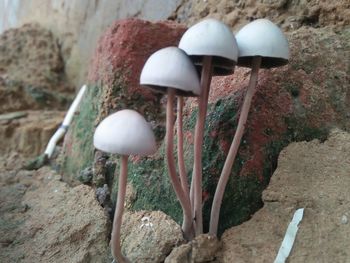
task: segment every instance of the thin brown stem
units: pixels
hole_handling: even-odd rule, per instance
[[[238,150],[244,131],[252,99],[254,95],[256,90],[256,86],[258,78],[258,72],[260,67],[261,61],[261,57],[253,57],[253,62],[250,80],[249,84],[241,112],[238,124],[234,138],[230,147],[229,152],[224,165],[216,190],[213,201],[211,213],[209,234],[216,236],[217,234],[218,224],[221,205],[224,193],[229,177],[231,173],[232,167],[237,154]]]
[[[121,157],[120,174],[119,173],[118,191],[117,200],[115,213],[113,222],[113,226],[111,240],[111,246],[112,254],[117,263],[131,263],[126,257],[122,255],[121,248],[120,236],[122,220],[125,198],[127,179],[127,174],[128,156],[124,155]]]
[[[174,112],[173,110],[175,94],[175,90],[168,87],[168,92],[166,118],[166,153],[168,169],[169,175],[176,195],[179,200],[182,207],[183,213],[183,224],[182,228],[186,239],[191,239],[193,230],[192,227],[191,210],[189,196],[185,194],[183,190],[179,179],[176,172],[176,167],[174,153]]]
[[[177,145],[178,163],[180,178],[181,183],[182,187],[183,190],[186,195],[189,196],[189,186],[188,182],[186,169],[184,160],[183,139],[183,104],[184,104],[182,96],[178,96],[177,117]]]
[[[197,236],[203,233],[202,205],[202,150],[206,116],[207,112],[207,107],[210,88],[210,84],[212,75],[212,56],[204,56],[203,60],[201,80],[201,94],[199,100],[199,106],[194,138],[194,163],[193,170],[190,196],[192,197],[191,203],[193,202],[194,213],[195,231],[196,236]]]

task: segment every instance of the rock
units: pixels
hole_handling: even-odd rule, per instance
[[[191,25],[204,18],[211,17],[219,19],[223,21],[236,30],[240,28],[244,25],[255,19],[262,18],[268,18],[281,26],[285,30],[293,31],[304,25],[316,27],[332,26],[341,27],[350,25],[349,4],[347,1],[332,1],[334,2],[311,0],[312,1],[300,0],[270,0],[254,1],[242,0],[238,1],[222,0],[209,0],[205,1],[199,0],[184,0],[173,15],[173,18],[179,22],[185,23]],[[233,16],[237,17],[234,20]]]
[[[0,153],[4,155],[11,154],[9,153],[15,151],[26,157],[33,157],[43,153],[52,135],[61,123],[62,123],[65,113],[61,111],[26,111],[27,116],[19,119],[16,119],[0,121]]]
[[[220,214],[219,237],[225,229],[248,220],[263,205],[261,195],[276,167],[279,152],[291,142],[317,139],[324,140],[332,127],[339,127],[350,132],[350,125],[348,113],[350,109],[349,74],[349,61],[342,58],[349,56],[349,29],[337,32],[327,29],[316,29],[304,27],[288,35],[291,49],[291,59],[289,65],[281,68],[260,71],[258,89],[252,102],[252,107],[249,114],[245,133],[226,189]],[[212,81],[204,143],[203,166],[204,230],[208,229],[211,204],[221,170],[234,134],[250,73],[247,69],[237,68],[235,74],[227,77],[215,77]],[[166,166],[163,161],[164,144],[154,157],[129,164],[130,177],[138,196],[132,209],[160,209],[173,217],[179,223],[182,217],[182,213],[169,184]],[[197,107],[194,99],[187,99],[184,122],[184,129],[186,149],[185,158],[188,176],[192,174],[193,156],[193,136]],[[326,52],[330,56],[323,56]]]
[[[100,187],[96,188],[96,197],[100,205],[103,205],[101,206],[105,207],[105,205],[110,199],[110,193],[107,184],[104,184],[103,187]]]
[[[187,263],[191,262],[191,255],[192,247],[190,243],[187,243],[175,248],[171,251],[171,252],[169,256],[167,256],[164,262],[165,263]]]
[[[114,21],[131,17],[154,21],[165,20],[174,12],[182,0],[133,0],[132,4],[127,0],[121,0],[117,1],[111,0],[98,1],[94,0],[77,0],[73,2],[69,0],[51,0],[43,2],[40,0],[28,0],[20,4],[16,0],[11,2],[0,2],[0,34],[9,27],[16,27],[20,26],[24,23],[31,23],[35,22],[50,30],[58,37],[67,74],[68,81],[78,86],[85,82],[90,60],[99,37]]]
[[[107,115],[117,110],[128,107],[143,113],[148,120],[153,122],[155,130],[159,138],[164,136],[164,114],[159,102],[161,96],[155,94],[139,85],[139,76],[146,60],[152,53],[161,48],[176,45],[185,29],[183,26],[169,21],[153,23],[135,19],[120,20],[113,24],[101,37],[90,67],[89,76],[90,85],[80,106],[81,111],[79,115],[65,138],[64,156],[62,166],[66,176],[73,176],[80,170],[93,163],[94,151],[92,143],[93,128]],[[154,123],[155,118],[163,121]]]
[[[64,65],[61,57],[59,45],[51,32],[36,24],[27,24],[19,28],[6,31],[0,36],[0,113],[30,109],[64,109],[71,100],[71,95],[74,91],[74,88],[66,83],[65,76]]]
[[[79,172],[78,179],[78,180],[84,184],[88,184],[92,182],[93,175],[93,171],[92,167],[86,167],[86,168]]]
[[[350,134],[336,129],[330,135],[328,139],[323,143],[317,140],[306,142],[292,143],[280,153],[277,169],[272,177],[269,185],[263,194],[264,207],[255,214],[249,221],[225,231],[222,237],[223,248],[220,258],[220,262],[227,263],[232,261],[245,263],[254,262],[273,262],[284,236],[286,230],[295,210],[299,208],[305,208],[304,217],[300,224],[295,243],[288,261],[292,263],[300,262],[346,262],[350,257],[348,246],[350,242],[350,231],[346,224],[342,224],[339,219],[350,209],[350,198],[348,191],[350,184],[350,179],[348,175],[350,171],[349,155],[350,149]]]
[[[303,27],[288,34],[291,51],[290,64],[284,67],[270,70],[261,70],[259,74],[258,90],[253,100],[245,132],[224,197],[219,224],[219,236],[226,229],[247,220],[259,209],[263,206],[261,195],[276,167],[279,152],[291,142],[317,139],[324,140],[333,126],[350,131],[349,113],[350,102],[349,81],[349,61],[343,58],[349,57],[350,32],[348,28],[334,31],[329,28],[318,29]],[[66,138],[65,145],[63,168],[66,178],[93,162],[93,156],[92,139],[93,130],[84,128],[94,126],[107,114],[116,110],[127,107],[140,110],[153,125],[159,141],[163,138],[164,112],[160,100],[154,99],[155,95],[139,88],[137,78],[143,63],[147,57],[145,49],[139,48],[131,39],[127,41],[119,34],[126,32],[137,41],[145,43],[143,31],[135,29],[147,22],[136,20],[127,20],[111,29],[101,41],[90,76],[92,80],[101,79],[104,89],[99,86],[91,87],[83,110]],[[214,78],[212,83],[204,142],[203,165],[204,229],[208,227],[212,199],[221,170],[234,134],[249,77],[249,70],[237,68],[234,75]],[[164,144],[160,143],[159,152],[149,158],[131,158],[129,164],[129,179],[137,195],[130,209],[162,210],[180,224],[182,220],[182,212],[170,184],[164,159]],[[197,108],[195,99],[187,99],[184,121],[185,147],[185,159],[188,176],[192,175],[193,153],[193,134]],[[169,25],[148,24],[146,34],[151,35],[164,34],[162,30],[170,31]],[[111,83],[121,83],[117,76],[123,76],[131,83],[126,86]],[[120,68],[129,69],[132,75],[117,73]],[[148,41],[150,52],[161,47]],[[134,50],[142,50],[143,59],[132,54],[139,54]],[[175,24],[174,29],[180,37],[182,31]],[[108,39],[116,39],[112,42],[120,45],[108,44]],[[137,91],[142,91],[142,95],[132,96]],[[115,196],[116,187],[110,192]],[[106,70],[107,64],[111,67],[111,71]],[[138,32],[135,37],[132,32]],[[115,42],[118,35],[119,42]]]
[[[164,262],[165,257],[169,254],[174,247],[184,242],[181,227],[174,221],[171,218],[160,211],[154,211],[150,212],[146,211],[141,211],[137,212],[126,212],[123,216],[123,221],[121,231],[122,248],[123,254],[127,256],[133,263],[157,263]]]
[[[201,263],[202,262],[207,262],[212,261],[215,259],[215,255],[216,253],[219,249],[221,245],[219,241],[216,237],[210,236],[207,234],[203,234],[199,236],[198,236],[191,242],[192,244],[192,261],[195,262]]]
[[[198,236],[192,241],[186,244],[180,246],[174,249],[169,256],[165,259],[165,263],[198,263],[213,262],[215,259],[217,253],[221,246],[220,242],[216,237],[210,236],[207,234],[203,234]]]
[[[7,172],[0,174],[1,201],[2,200],[0,220],[1,220],[0,232],[2,248],[0,252],[0,262],[70,262],[74,263],[107,262],[109,249],[108,247],[109,221],[103,210],[96,201],[93,189],[87,186],[83,185],[72,188],[61,181],[61,176],[46,167],[34,172],[20,171],[11,176],[17,178],[12,183],[8,181],[4,184]]]

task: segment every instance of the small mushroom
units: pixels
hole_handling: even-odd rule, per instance
[[[132,110],[121,110],[105,118],[98,126],[94,134],[94,147],[102,151],[113,154],[121,154],[121,159],[117,200],[111,239],[111,246],[112,254],[116,262],[121,263],[129,263],[130,261],[121,253],[120,234],[125,197],[127,178],[127,171],[128,155],[140,155],[142,156],[151,154],[156,151],[156,145],[155,138],[150,126],[143,117],[142,115]]]
[[[206,19],[189,28],[182,37],[179,44],[179,48],[183,49],[191,58],[199,70],[201,70],[201,94],[198,102],[199,106],[197,121],[195,129],[194,142],[194,162],[193,171],[190,194],[191,198],[191,204],[194,209],[195,219],[195,228],[196,236],[203,233],[202,212],[202,149],[204,133],[204,128],[207,111],[207,107],[211,80],[212,75],[225,75],[232,74],[237,61],[238,49],[234,35],[228,27],[220,21],[213,19]]]
[[[200,92],[200,86],[198,76],[194,66],[184,51],[176,47],[168,47],[160,50],[151,55],[144,65],[140,78],[140,84],[151,88],[162,93],[167,93],[166,130],[166,156],[169,174],[173,187],[182,207],[184,219],[182,228],[186,239],[191,239],[193,230],[192,216],[188,190],[186,192],[186,187],[185,182],[187,181],[186,174],[179,173],[186,178],[180,177],[180,182],[176,172],[173,141],[174,135],[174,101],[175,95],[182,96],[198,96]]]
[[[209,234],[213,235],[217,235],[217,231],[220,211],[223,196],[232,168],[243,134],[252,99],[255,93],[258,77],[259,68],[269,68],[282,66],[288,63],[289,55],[289,49],[287,40],[280,29],[270,21],[266,19],[258,19],[245,26],[236,34],[236,38],[239,50],[238,65],[252,68],[249,84],[241,112],[237,128],[217,186],[213,201],[211,213]]]

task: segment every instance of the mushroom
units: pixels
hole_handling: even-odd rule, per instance
[[[201,94],[198,102],[199,106],[198,115],[195,129],[194,142],[194,163],[190,194],[191,204],[194,209],[195,227],[196,236],[203,232],[202,213],[202,149],[205,123],[210,85],[212,75],[228,75],[233,73],[235,64],[236,64],[238,55],[238,47],[234,36],[230,29],[223,23],[214,19],[206,19],[189,28],[182,37],[179,44],[179,48],[183,49],[191,58],[201,72]]]
[[[140,80],[140,84],[151,88],[162,93],[167,93],[166,128],[166,137],[165,141],[166,147],[166,155],[168,170],[172,185],[182,207],[184,219],[182,228],[186,239],[191,239],[193,230],[193,226],[191,209],[188,191],[183,189],[183,184],[187,178],[178,178],[176,171],[175,160],[173,151],[174,123],[174,101],[175,95],[182,96],[198,96],[200,92],[200,86],[198,76],[195,68],[191,61],[188,57],[185,52],[176,47],[168,47],[160,50],[151,55],[146,62],[141,73]],[[182,173],[180,176],[184,176]]]
[[[221,204],[226,185],[228,181],[244,130],[252,99],[255,93],[258,77],[259,68],[269,68],[281,66],[288,63],[289,55],[289,49],[287,40],[280,29],[270,21],[266,19],[258,19],[245,26],[236,34],[236,38],[239,50],[238,66],[248,67],[252,68],[249,84],[241,112],[235,135],[231,145],[215,193],[211,213],[209,234],[213,235],[217,235],[217,231]]]
[[[98,126],[94,134],[94,147],[102,151],[113,154],[121,154],[121,160],[118,187],[118,193],[111,239],[111,248],[114,259],[119,263],[131,262],[121,253],[120,234],[125,197],[127,177],[127,171],[128,155],[140,155],[142,156],[151,154],[156,151],[156,145],[155,138],[150,126],[143,117],[142,115],[133,110],[121,110],[105,118]]]

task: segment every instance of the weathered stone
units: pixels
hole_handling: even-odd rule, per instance
[[[125,108],[131,108],[142,113],[153,125],[159,138],[164,135],[164,114],[160,100],[161,95],[156,95],[147,89],[140,87],[139,82],[139,76],[146,60],[152,53],[161,48],[176,45],[185,29],[182,25],[170,22],[163,22],[153,23],[135,19],[120,20],[112,25],[100,39],[89,73],[89,80],[91,84],[88,89],[80,107],[80,114],[74,122],[65,139],[63,170],[72,177],[80,170],[92,164],[94,153],[92,138],[95,126],[107,115],[117,110]]]
[[[349,28],[335,32],[328,28],[318,29],[304,27],[288,35],[291,49],[290,65],[277,69],[260,71],[258,87],[248,119],[247,126],[224,198],[220,218],[219,233],[250,218],[252,214],[262,207],[261,193],[268,183],[277,163],[277,157],[281,149],[293,141],[325,139],[331,127],[337,126],[346,130],[350,129],[349,114],[350,101],[349,84],[349,61],[343,59],[349,56]],[[121,36],[116,39],[120,32],[126,32],[140,42],[145,43],[143,31],[129,29],[145,23],[136,20],[122,22],[110,30],[102,39],[90,77],[93,80],[102,79],[103,88],[91,87],[86,102],[82,104],[82,112],[66,141],[64,170],[70,174],[77,169],[91,164],[93,159],[92,136],[93,131],[85,128],[94,125],[109,113],[121,108],[128,107],[140,110],[157,127],[162,127],[164,120],[164,111],[154,95],[138,87],[137,77],[147,56],[142,48],[142,59],[137,60],[135,55],[137,44],[126,40]],[[249,70],[238,68],[233,76],[213,78],[204,143],[203,168],[204,228],[208,227],[211,203],[218,179],[236,127],[249,75]],[[182,217],[182,212],[169,181],[164,160],[164,149],[162,144],[159,152],[150,158],[131,158],[129,166],[129,179],[137,195],[131,209],[161,210],[170,215],[180,224]],[[188,176],[192,174],[192,159],[193,133],[196,115],[196,104],[194,99],[188,99],[186,108],[184,124],[186,149],[185,156]],[[148,24],[147,34],[163,33],[165,29],[170,30],[169,26]],[[119,73],[121,68],[128,69],[136,74],[121,74],[129,81],[127,86],[120,85]],[[134,98],[129,92],[136,95],[136,91],[142,91],[143,96]],[[178,38],[184,31],[175,26]],[[146,42],[150,44],[149,51],[154,51],[155,43]],[[109,35],[114,39],[114,44],[108,43]],[[104,74],[107,64],[112,69]],[[102,71],[97,70],[100,63]]]
[[[225,263],[235,262],[242,263],[252,263],[273,262],[276,256],[288,226],[296,209],[305,207],[304,216],[299,226],[295,242],[288,261],[292,263],[311,262],[346,262],[350,257],[348,247],[350,243],[350,230],[348,226],[341,223],[342,218],[350,210],[350,197],[348,191],[350,184],[349,174],[350,170],[349,156],[350,148],[350,134],[337,130],[332,132],[327,140],[323,143],[317,140],[306,142],[292,143],[280,153],[277,169],[272,177],[269,185],[263,194],[264,207],[253,216],[249,221],[225,231],[222,237],[223,249],[219,256],[220,262]]]
[[[19,110],[29,109],[33,110],[46,108],[55,109],[60,109],[65,108],[70,101],[74,88],[66,83],[65,76],[64,66],[57,41],[51,32],[35,24],[27,24],[20,28],[5,31],[0,37],[0,113]]]
[[[349,60],[342,59],[349,56],[349,28],[338,32],[326,29],[303,28],[288,35],[291,49],[291,57],[290,64],[282,68],[260,71],[258,88],[252,103],[245,132],[224,197],[220,215],[219,234],[229,227],[241,223],[250,218],[253,213],[262,207],[261,194],[277,165],[277,157],[281,149],[293,141],[311,140],[317,138],[323,140],[327,137],[330,128],[335,126],[350,131],[349,113],[350,108],[349,69]],[[249,76],[249,70],[238,68],[234,75],[225,77],[214,77],[212,84],[204,142],[203,169],[204,226],[208,227],[212,200],[220,173],[235,131]],[[160,148],[159,153],[151,159],[144,159],[139,162],[130,164],[130,179],[137,193],[133,209],[161,209],[181,223],[182,212],[175,198],[167,176],[167,169],[163,157],[164,148]],[[185,158],[188,176],[192,174],[192,156],[193,136],[196,114],[196,105],[194,100],[188,100],[185,113],[184,130],[186,147]]]
[[[212,262],[216,259],[216,255],[221,246],[221,244],[217,238],[207,234],[203,234],[198,236],[190,242],[182,245],[174,249],[169,256],[165,259],[165,263],[201,263]]]
[[[74,2],[70,0],[50,0],[46,1],[38,0],[27,0],[24,2],[17,0],[6,1],[0,0],[0,33],[6,30],[10,27],[18,27],[26,23],[31,23],[35,22],[52,31],[58,37],[69,82],[79,85],[85,82],[90,60],[96,46],[97,41],[99,37],[115,20],[124,19],[128,17],[136,17],[142,19],[154,21],[165,20],[174,12],[182,0],[133,0],[132,3],[128,0],[75,0]]]
[[[350,25],[350,13],[349,4],[348,0],[334,1],[302,0],[263,0],[259,1],[243,0],[232,1],[230,0],[184,0],[181,5],[176,11],[173,16],[177,21],[191,25],[203,18],[212,17],[223,21],[233,28],[238,29],[244,25],[255,19],[262,18],[267,18],[275,22],[285,30],[293,31],[304,25],[309,26],[317,27],[331,26],[342,27]]]
[[[181,227],[167,215],[160,211],[146,212],[148,211],[140,211],[138,212],[126,212],[123,217],[123,222],[121,230],[122,250],[124,255],[126,255],[132,262],[139,263],[157,263],[164,262],[165,257],[169,254],[174,247],[184,242]]]
[[[8,120],[0,121],[0,153],[5,155],[13,151],[15,151],[27,157],[33,157],[43,152],[49,140],[64,118],[64,112],[58,111],[26,111],[27,116],[19,119]]]

